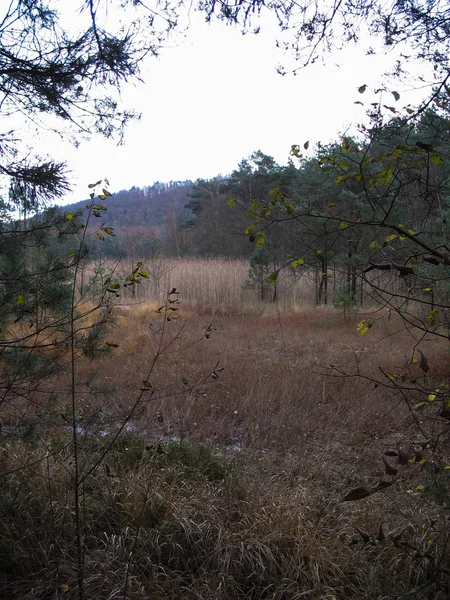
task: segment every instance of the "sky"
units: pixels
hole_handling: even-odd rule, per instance
[[[279,64],[295,66],[291,58],[275,47],[277,31],[268,24],[259,35],[245,34],[218,21],[208,26],[199,15],[193,15],[185,38],[162,50],[158,58],[148,58],[142,69],[145,83],[126,87],[122,94],[124,104],[141,112],[143,118],[127,128],[124,145],[94,137],[77,149],[56,138],[50,142],[52,156],[68,162],[73,190],[62,203],[75,202],[88,196],[87,184],[105,177],[110,181],[110,192],[151,185],[156,181],[193,180],[231,173],[242,159],[258,149],[275,158],[279,164],[286,164],[292,144],[303,144],[308,140],[312,150],[317,142],[328,143],[364,117],[365,109],[354,102],[377,100],[370,91],[386,80],[383,76],[391,61],[382,55],[366,56],[362,49],[355,46],[329,57],[326,65],[318,63],[299,71],[297,75],[279,75],[276,70]],[[417,101],[418,91],[407,92],[402,89],[398,107]],[[36,143],[36,149],[49,150],[48,137]],[[365,83],[369,90],[362,97],[357,88]],[[395,103],[388,91],[385,95],[387,105]]]

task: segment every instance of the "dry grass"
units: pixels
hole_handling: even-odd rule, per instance
[[[260,303],[260,290],[252,284],[249,278],[249,262],[245,260],[236,260],[221,258],[160,258],[143,260],[145,268],[151,276],[150,284],[138,286],[128,290],[125,297],[126,302],[159,302],[164,301],[166,293],[174,287],[180,290],[183,302],[188,302],[198,311],[225,315],[232,311],[241,314],[253,313],[260,314],[270,309],[270,303]],[[296,306],[306,306],[315,304],[314,274],[310,272],[297,273],[291,270],[281,272],[277,286],[278,305],[282,310]],[[101,271],[108,274],[113,270],[117,277],[122,277],[132,271],[135,265],[131,263],[116,264],[105,262],[101,267]],[[84,287],[92,275],[95,265],[91,265],[83,274]],[[267,298],[272,298],[273,288],[267,285]],[[331,281],[330,290],[333,286]]]
[[[401,599],[448,598],[450,559],[447,548],[448,525],[434,495],[414,495],[416,486],[434,475],[416,463],[400,468],[398,478],[386,476],[382,455],[386,448],[407,447],[418,433],[410,412],[394,391],[365,378],[342,377],[331,365],[380,379],[380,366],[388,373],[400,372],[411,357],[413,342],[405,332],[392,336],[400,322],[382,315],[365,338],[355,330],[362,314],[347,314],[331,308],[295,307],[285,311],[237,303],[231,289],[226,309],[218,311],[219,294],[209,312],[206,290],[203,297],[183,301],[175,319],[164,321],[150,301],[116,308],[116,326],[109,331],[109,341],[120,344],[115,353],[102,361],[78,363],[81,468],[87,470],[97,458],[135,402],[144,379],[149,379],[153,386],[100,467],[85,481],[82,492],[84,529],[86,598],[135,600],[179,598],[198,600]],[[64,414],[67,380],[61,375],[53,381],[53,396],[39,398],[40,409],[20,432],[3,438],[0,458],[1,488],[0,588],[4,598],[76,598],[74,523],[71,486],[72,452]],[[396,482],[384,490],[357,502],[341,502],[346,493],[359,486],[373,487],[382,479]],[[441,345],[426,343],[429,364],[443,366]],[[381,524],[387,538],[378,540]],[[445,490],[445,481],[432,490]],[[205,278],[202,285],[216,286]]]

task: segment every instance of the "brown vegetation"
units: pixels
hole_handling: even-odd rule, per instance
[[[168,323],[155,310],[158,304],[145,302],[115,308],[115,322],[107,339],[119,345],[112,355],[95,363],[84,360],[78,364],[82,465],[90,465],[102,452],[133,405],[158,349],[160,353],[149,378],[151,386],[104,461],[82,484],[86,598],[157,599],[178,598],[274,600],[353,598],[447,598],[449,559],[446,547],[445,512],[437,507],[436,494],[446,490],[436,484],[427,495],[415,491],[428,472],[411,455],[416,426],[414,417],[393,389],[372,381],[380,378],[380,367],[388,374],[399,372],[410,359],[414,344],[404,332],[393,336],[401,323],[383,313],[371,314],[376,324],[364,338],[356,330],[357,323],[369,314],[345,314],[341,309],[304,307],[281,311],[278,306],[236,303],[234,283],[223,297],[209,287],[215,276],[206,272],[214,263],[197,264],[198,277],[189,280],[203,292],[205,298],[183,302]],[[0,459],[3,478],[0,507],[5,517],[0,547],[3,598],[76,598],[73,515],[70,503],[70,440],[65,417],[66,378],[60,374],[49,386],[53,393],[38,394],[20,417],[5,408],[2,419],[6,434]],[[373,490],[383,480],[391,485],[360,500],[343,502],[346,495],[359,487]],[[436,365],[439,349],[436,342],[425,347],[430,365]],[[383,453],[407,447],[407,463]],[[219,276],[236,264],[214,264]],[[361,373],[364,377],[339,376],[341,369]],[[175,283],[186,298],[192,292]]]

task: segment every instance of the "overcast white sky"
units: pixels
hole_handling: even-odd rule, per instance
[[[389,63],[384,56],[364,56],[363,51],[353,47],[333,57],[341,66],[334,65],[330,56],[327,66],[317,64],[300,71],[297,75],[280,76],[276,71],[277,64],[289,60],[275,47],[276,29],[265,28],[258,36],[250,34],[244,36],[237,30],[218,22],[208,25],[198,16],[194,16],[186,38],[176,46],[163,49],[158,59],[150,58],[144,69],[145,85],[131,86],[123,92],[124,103],[142,112],[142,120],[128,128],[124,146],[117,147],[114,142],[97,139],[84,143],[77,150],[55,139],[51,146],[51,155],[69,162],[74,190],[65,201],[72,202],[87,198],[87,184],[103,177],[109,178],[111,192],[136,186],[142,187],[160,181],[208,178],[231,172],[241,159],[259,149],[272,156],[281,164],[286,164],[291,145],[309,140],[312,148],[319,141],[326,143],[348,128],[350,124],[363,118],[365,109],[353,103],[357,100],[370,101],[369,91],[362,97],[356,89],[363,83],[377,87]],[[417,93],[406,94],[400,89],[402,95],[398,107],[417,101]],[[394,103],[392,96],[386,98],[388,104]],[[48,151],[48,137],[45,142]]]

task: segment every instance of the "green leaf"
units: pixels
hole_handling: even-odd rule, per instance
[[[387,184],[392,178],[393,174],[393,170],[391,166],[387,167],[381,171],[380,176],[381,181],[383,184]]]
[[[231,207],[232,207],[238,204],[237,200],[234,198],[231,197],[227,198],[227,205]]]
[[[430,157],[431,162],[436,165],[440,165],[443,164],[444,160],[443,162],[442,155],[438,152],[433,152]]]
[[[69,221],[73,220],[74,218],[75,217],[71,214],[66,214],[65,219]]]
[[[112,195],[107,189],[103,188],[103,195],[106,197],[112,196]]]
[[[148,279],[150,278],[150,274],[145,270],[142,269],[139,271],[139,275],[146,279]]]
[[[303,155],[301,154],[299,145],[297,144],[295,144],[291,146],[291,150],[290,154],[295,157],[300,159]]]
[[[114,232],[112,228],[108,226],[103,227],[99,228],[107,234],[107,235],[111,236],[115,236]]]
[[[338,185],[342,183],[344,181],[345,175],[341,175],[337,177],[336,176],[335,183]]]
[[[439,311],[435,309],[435,310],[430,311],[427,315],[427,319],[430,324],[433,325],[435,324],[436,318],[438,315]]]
[[[147,380],[143,380],[143,384],[145,388],[152,388],[152,386],[151,382]]]
[[[378,243],[378,242],[374,240],[370,242],[369,247],[373,249],[380,249],[381,247]]]
[[[302,258],[299,258],[294,260],[291,262],[291,266],[294,270],[295,269],[299,266],[303,265],[305,262],[306,261]]]
[[[253,200],[251,205],[251,209],[252,211],[256,211],[258,209],[259,205],[259,203],[255,200]]]
[[[255,227],[253,224],[249,226],[248,226],[245,231],[245,235],[249,235],[254,231]]]
[[[26,298],[22,295],[16,298],[16,304],[20,305],[25,303],[26,302]]]
[[[264,245],[267,240],[266,236],[260,231],[259,230],[256,234],[257,237],[256,242],[256,248],[260,248],[264,246]]]
[[[361,336],[365,336],[374,323],[372,321],[363,319],[363,320],[358,323],[357,328],[356,328],[359,332]]]
[[[344,221],[340,221],[339,226],[340,229],[346,229],[350,225],[349,223]]]
[[[104,241],[105,237],[99,232],[96,233],[96,234],[99,239],[103,241]]]
[[[102,180],[100,180],[95,183],[88,184],[88,188],[92,189],[101,184]]]
[[[394,234],[387,236],[385,240],[386,243],[389,243],[395,239],[398,238],[398,234]]]
[[[267,277],[267,281],[271,284],[273,285],[276,284],[279,274],[279,270],[273,272]]]

